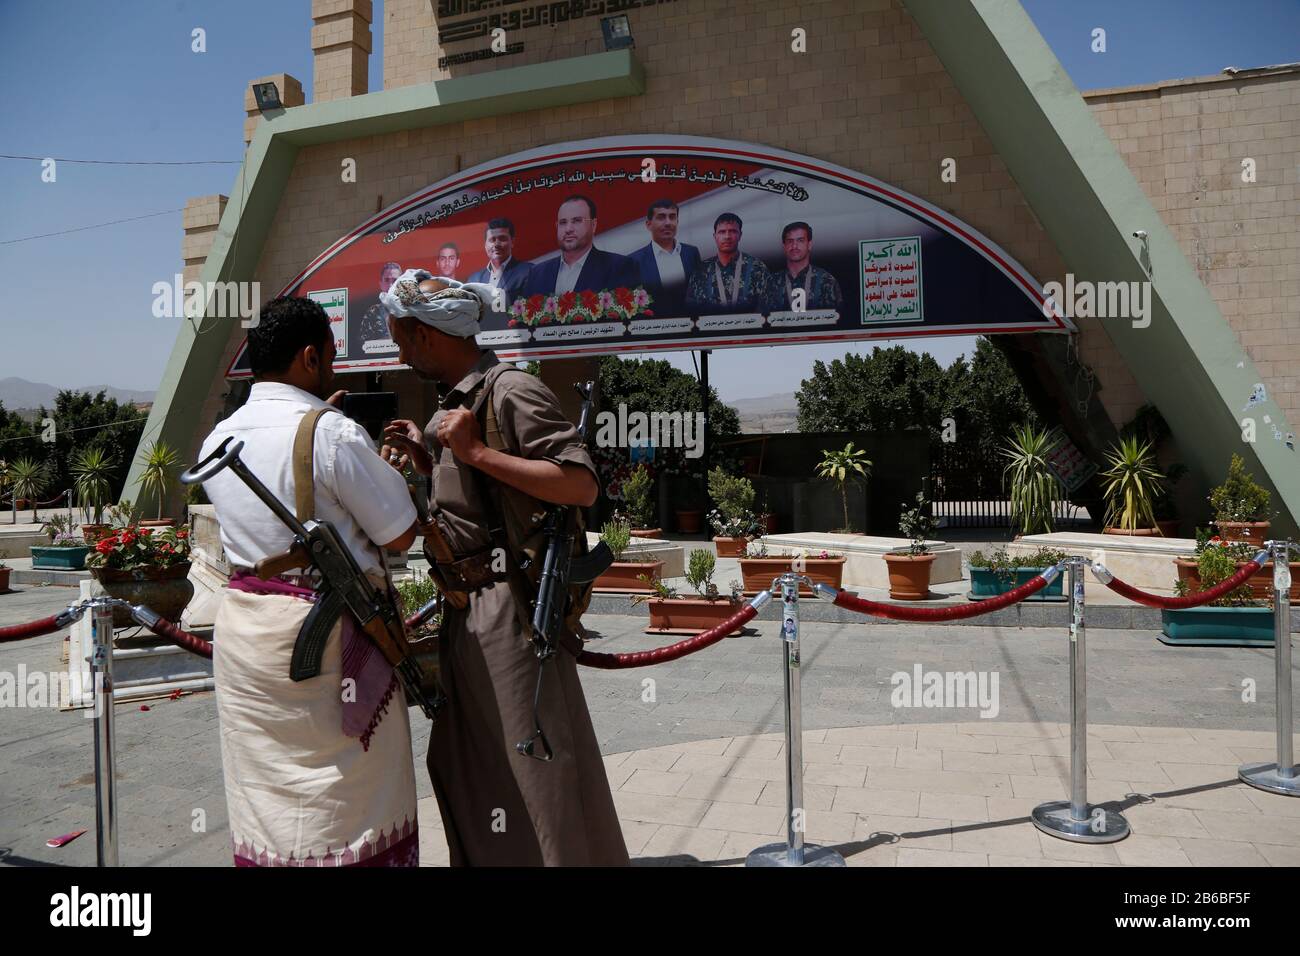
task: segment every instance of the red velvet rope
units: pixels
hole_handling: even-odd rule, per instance
[[[170,622],[160,618],[155,626],[148,628],[155,634],[173,642],[182,648],[204,658],[213,658],[213,647],[211,642],[181,629]]]
[[[1214,587],[1182,597],[1166,597],[1145,592],[1114,577],[1109,581],[1103,581],[1109,589],[1138,603],[1151,607],[1165,609],[1182,609],[1200,606],[1218,599],[1243,584],[1263,567],[1261,563],[1250,559],[1235,574]]]
[[[58,494],[55,498],[42,502],[36,502],[35,505],[36,508],[47,506],[61,500],[69,495],[69,491],[66,490]],[[11,494],[7,499],[0,499],[0,504],[6,504],[11,505],[14,501],[15,496]]]
[[[742,609],[722,623],[697,635],[673,644],[647,651],[614,654],[598,653],[583,651],[577,656],[577,663],[584,666],[605,669],[622,669],[662,663],[678,659],[716,643],[753,618],[757,612],[752,603],[746,603]]]
[[[837,606],[860,613],[893,619],[928,622],[969,618],[995,611],[1016,603],[1044,588],[1051,583],[1040,573],[1017,588],[995,597],[982,601],[942,607],[916,607],[872,601],[860,598],[845,591],[838,592],[833,603]]]
[[[32,638],[56,632],[61,629],[57,616],[53,616],[24,624],[6,627],[0,627],[0,643],[15,641]]]

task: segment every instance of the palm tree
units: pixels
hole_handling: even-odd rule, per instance
[[[43,462],[36,462],[29,458],[21,458],[9,465],[7,471],[7,476],[13,499],[12,523],[16,525],[17,503],[20,498],[31,499],[34,503],[45,490],[50,480],[47,464]]]
[[[74,477],[74,489],[82,508],[93,510],[94,524],[102,524],[104,506],[108,504],[112,494],[111,479],[115,461],[111,452],[101,446],[93,446],[77,452],[71,463],[71,472]]]
[[[1047,432],[1034,429],[1032,425],[1014,426],[1011,438],[1000,453],[1010,461],[1004,470],[1004,483],[1010,478],[1010,515],[1013,525],[1019,525],[1023,534],[1052,533],[1055,508],[1064,498],[1061,483],[1048,464],[1047,455],[1049,448]]]
[[[142,454],[140,460],[144,467],[139,480],[140,487],[145,492],[156,496],[157,504],[157,518],[161,520],[163,507],[167,493],[174,483],[174,474],[181,465],[178,452],[162,440],[155,440]]]
[[[823,460],[817,465],[816,472],[818,477],[835,482],[841,494],[844,516],[844,531],[852,533],[849,521],[847,502],[847,485],[860,482],[864,484],[870,475],[872,462],[865,458],[865,450],[855,450],[851,441],[841,451],[823,450]]]

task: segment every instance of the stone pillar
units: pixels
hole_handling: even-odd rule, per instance
[[[253,84],[274,82],[279,92],[282,107],[287,108],[303,105],[305,100],[301,82],[289,74],[279,73],[258,78],[249,82],[245,87],[244,102],[247,117],[244,126],[244,141],[246,145],[251,142],[256,125],[261,115],[253,91]]]
[[[370,25],[372,20],[372,0],[312,0],[312,19],[311,42],[314,58],[314,103],[368,93],[368,61],[372,46]]]
[[[182,241],[183,276],[185,282],[196,281],[210,251],[222,215],[228,200],[226,196],[220,194],[192,198],[187,201],[183,211],[182,222],[184,234]]]

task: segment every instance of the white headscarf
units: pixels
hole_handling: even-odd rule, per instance
[[[394,281],[388,292],[380,294],[379,298],[386,310],[395,317],[410,316],[448,335],[465,338],[477,335],[480,330],[479,320],[484,309],[491,306],[493,291],[486,283],[461,283],[451,278],[435,276],[426,270],[408,269]],[[419,283],[431,278],[446,284],[448,288],[431,292],[418,290]]]

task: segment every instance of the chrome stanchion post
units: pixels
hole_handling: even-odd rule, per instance
[[[1276,710],[1276,735],[1277,761],[1273,763],[1247,763],[1239,767],[1239,779],[1261,790],[1291,796],[1300,796],[1300,769],[1295,765],[1292,741],[1293,727],[1293,709],[1291,668],[1292,648],[1291,644],[1290,597],[1291,578],[1289,566],[1290,550],[1294,543],[1289,541],[1269,541],[1273,567],[1275,659],[1277,697]]]
[[[112,661],[113,623],[111,600],[97,599],[92,604],[93,650],[90,658],[94,715],[96,824],[97,832],[97,866],[118,866],[118,837],[114,758],[114,723]]]
[[[1107,843],[1121,840],[1129,834],[1129,825],[1120,813],[1088,804],[1086,776],[1087,772],[1086,630],[1084,620],[1084,557],[1073,556],[1067,559],[1068,566],[1071,705],[1071,798],[1067,801],[1049,801],[1034,808],[1031,817],[1037,829],[1052,836],[1076,842]]]
[[[843,856],[833,849],[804,842],[806,811],[803,804],[803,780],[798,593],[801,575],[788,572],[773,582],[773,591],[780,584],[782,603],[782,637],[785,649],[784,698],[787,804],[787,842],[764,845],[752,851],[746,859],[746,866],[765,867],[845,866]]]

